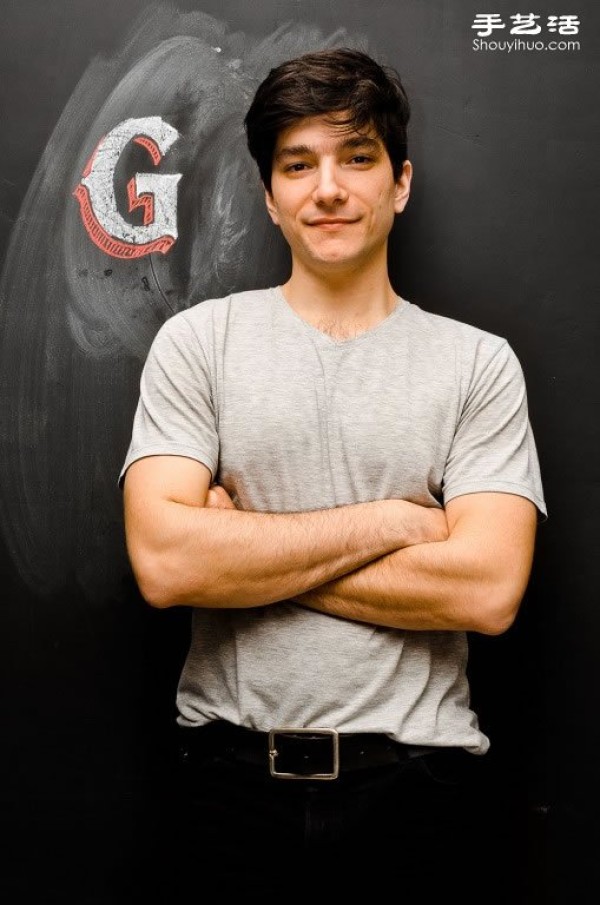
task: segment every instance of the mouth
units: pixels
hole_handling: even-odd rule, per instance
[[[309,226],[317,227],[323,229],[333,229],[342,227],[357,222],[356,220],[345,219],[341,218],[319,218],[308,223]]]

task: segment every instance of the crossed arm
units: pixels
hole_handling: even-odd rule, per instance
[[[393,499],[300,513],[268,513],[237,510],[223,488],[210,486],[210,472],[200,462],[177,456],[153,456],[135,461],[128,470],[124,486],[125,525],[128,553],[143,597],[154,606],[246,607],[263,606],[292,597],[298,604],[338,617],[411,630],[466,630],[498,635],[513,623],[530,575],[537,518],[535,505],[523,497],[502,493],[473,493],[450,500],[444,511]]]

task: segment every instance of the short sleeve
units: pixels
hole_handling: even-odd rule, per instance
[[[529,418],[525,380],[519,361],[508,343],[502,339],[499,346],[491,350],[485,344],[478,350],[468,384],[468,388],[446,464],[442,486],[444,502],[463,494],[495,491],[517,494],[530,499],[537,507],[539,520],[545,521],[547,516],[536,446]]]
[[[195,459],[210,469],[213,480],[217,471],[219,447],[211,378],[208,360],[198,335],[192,330],[184,314],[180,313],[168,320],[160,329],[151,346],[141,375],[139,399],[134,418],[130,445],[118,481],[121,487],[127,469],[135,460],[152,455],[177,455]]]

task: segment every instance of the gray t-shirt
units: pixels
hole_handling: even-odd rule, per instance
[[[546,516],[538,460],[527,412],[526,392],[520,363],[505,339],[463,323],[430,313],[402,298],[384,321],[354,337],[338,341],[300,318],[287,302],[279,286],[207,300],[171,317],[159,330],[145,363],[131,443],[119,480],[133,461],[151,455],[178,454],[204,463],[240,509],[275,512],[307,511],[394,497],[437,507],[460,495],[481,491],[509,492],[532,500],[543,520]],[[177,695],[178,722],[189,727],[219,718],[263,731],[279,726],[328,726],[343,732],[383,732],[402,742],[424,745],[456,745],[483,754],[490,744],[471,708],[467,673],[467,634],[449,631],[403,631],[331,617],[284,601],[250,609],[193,609],[191,645],[181,674]]]

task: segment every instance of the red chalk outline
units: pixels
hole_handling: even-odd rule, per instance
[[[88,235],[97,247],[110,256],[122,259],[134,259],[155,252],[166,254],[176,241],[174,237],[166,235],[147,243],[130,243],[119,240],[107,232],[98,220],[94,211],[88,187],[80,182],[72,194],[78,200],[82,221]],[[143,222],[146,227],[154,221],[154,193],[143,193],[138,196],[135,189],[135,180],[133,176],[126,185],[130,212],[139,207],[144,209]],[[132,140],[147,150],[155,167],[159,164],[163,156],[155,141],[148,136],[140,135]],[[106,135],[97,144],[84,169],[82,178],[86,178],[90,173],[100,146]]]

